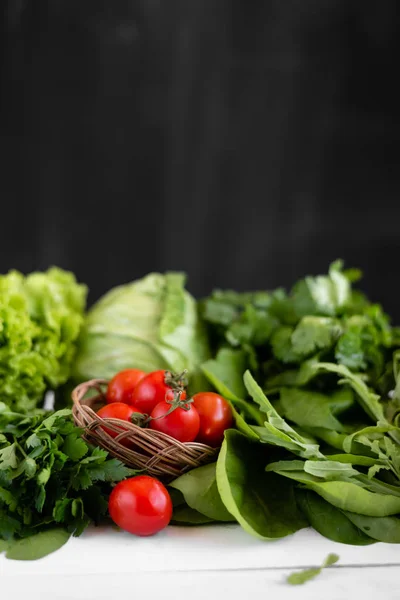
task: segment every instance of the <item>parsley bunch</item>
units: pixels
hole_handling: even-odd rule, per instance
[[[78,536],[91,521],[98,522],[106,513],[110,483],[119,481],[134,473],[116,459],[110,458],[105,450],[90,446],[81,438],[82,430],[74,426],[69,408],[52,414],[42,413],[30,417],[11,412],[4,403],[0,403],[0,479],[0,540],[16,540],[29,537],[50,529],[54,534],[54,527],[60,527],[70,534]]]

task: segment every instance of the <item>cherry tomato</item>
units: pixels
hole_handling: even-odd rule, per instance
[[[190,442],[194,440],[198,434],[200,425],[200,420],[199,415],[196,409],[192,404],[188,410],[179,407],[169,414],[163,417],[171,408],[171,404],[164,401],[156,405],[151,414],[152,419],[149,424],[150,428],[164,433],[182,442]]]
[[[137,407],[142,412],[149,415],[157,404],[167,399],[172,401],[173,397],[173,392],[170,386],[165,383],[165,370],[159,370],[149,374],[140,381],[132,392],[130,403]],[[180,399],[185,399],[187,393],[183,392]]]
[[[141,379],[145,378],[146,373],[137,369],[126,369],[116,374],[111,380],[108,385],[106,396],[107,403],[119,402],[130,403],[130,400],[133,390]]]
[[[141,412],[137,408],[121,402],[115,402],[104,406],[97,411],[97,414],[102,418],[108,418],[119,419],[125,421],[131,421],[132,414]],[[120,432],[116,432],[108,428],[103,426],[103,430],[107,433],[114,438],[118,436]],[[121,443],[127,447],[131,447],[131,443],[127,440],[121,439]]]
[[[148,536],[157,533],[168,525],[172,516],[172,502],[167,490],[161,482],[151,476],[141,475],[119,482],[110,493],[108,508],[110,516],[116,525],[133,534],[140,536]]]
[[[219,446],[223,440],[225,430],[230,428],[233,424],[233,417],[232,410],[228,402],[224,398],[217,394],[212,392],[201,392],[193,396],[193,406],[197,409],[200,419],[200,426],[199,433],[197,437],[197,441],[207,444],[213,447]]]

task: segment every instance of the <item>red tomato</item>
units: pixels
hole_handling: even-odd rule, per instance
[[[149,374],[140,381],[132,392],[130,403],[137,407],[142,413],[150,414],[157,404],[167,399],[172,401],[173,397],[173,390],[165,382],[165,370],[159,370]],[[182,401],[186,398],[186,394],[184,391],[181,396]]]
[[[146,373],[137,369],[128,369],[119,372],[112,378],[108,385],[106,396],[107,403],[119,402],[130,403],[130,400],[133,390],[140,380],[146,376]]]
[[[151,414],[152,419],[149,424],[150,428],[164,433],[182,442],[189,442],[194,441],[199,431],[200,423],[199,414],[194,406],[190,405],[189,411],[179,407],[169,414],[162,418],[171,408],[171,404],[164,401],[157,404]]]
[[[136,408],[127,404],[119,402],[115,402],[104,406],[96,412],[102,418],[108,418],[119,419],[125,421],[131,421],[132,414],[141,412]],[[122,432],[118,433],[106,427],[102,427],[104,431],[114,438]],[[122,439],[121,443],[129,447],[131,446],[130,442],[126,441]]]
[[[207,444],[213,447],[219,446],[223,440],[225,430],[230,428],[233,424],[233,416],[231,408],[227,400],[215,393],[211,392],[201,392],[193,396],[193,404],[197,410],[200,418],[200,426],[199,433],[197,437],[197,441]]]
[[[170,522],[172,515],[172,502],[167,490],[161,482],[151,476],[141,475],[119,482],[110,493],[108,508],[111,518],[116,525],[133,534],[143,536],[153,535],[166,527]]]

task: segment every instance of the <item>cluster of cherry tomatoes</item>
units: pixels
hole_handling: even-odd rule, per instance
[[[118,372],[109,383],[106,394],[107,404],[96,413],[101,417],[132,421],[136,412],[144,416],[142,422],[155,430],[160,431],[182,442],[198,441],[217,448],[222,443],[224,431],[233,425],[233,417],[231,407],[224,398],[213,392],[201,392],[188,399],[181,381],[166,371],[160,370],[148,374],[136,369],[129,369]],[[173,505],[167,488],[155,478],[144,474],[119,482],[111,493],[108,506],[110,517],[121,528],[133,534],[143,536],[153,535],[167,526],[172,518]],[[108,428],[103,428],[111,436],[115,438],[118,434]],[[122,439],[121,443],[130,444]]]
[[[108,385],[106,396],[107,404],[98,411],[98,415],[103,418],[114,418],[129,421],[135,421],[134,414],[138,413],[146,416],[146,422],[149,428],[162,432],[182,442],[191,442],[195,441],[217,447],[222,443],[224,431],[232,426],[233,422],[232,410],[228,402],[218,394],[211,392],[201,392],[188,399],[184,387],[168,371],[162,370],[155,371],[148,374],[136,369],[126,369],[115,375]],[[113,438],[118,434],[109,429],[104,428]]]

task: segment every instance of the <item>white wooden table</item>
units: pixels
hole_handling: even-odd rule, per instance
[[[399,599],[400,545],[379,544],[363,547],[354,547],[330,542],[312,530],[303,530],[288,538],[274,542],[263,542],[251,537],[235,525],[191,528],[171,527],[152,538],[138,538],[111,528],[89,529],[80,539],[73,539],[56,553],[38,561],[30,562],[11,561],[0,556],[0,600],[127,600],[133,599],[156,600],[201,600],[262,599],[331,600],[368,599],[378,595],[386,600]],[[286,576],[298,568],[319,566],[330,551],[340,555],[339,563],[325,571],[314,580],[301,586],[289,586],[285,580]]]

